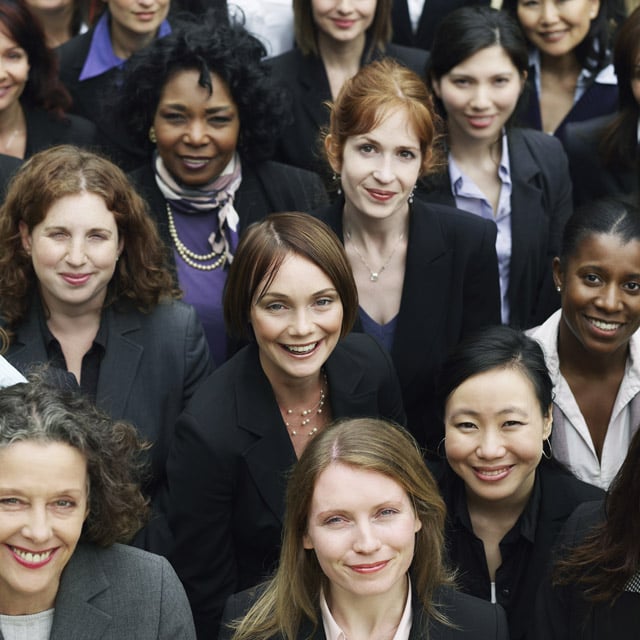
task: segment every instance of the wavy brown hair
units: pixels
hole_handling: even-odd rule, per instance
[[[321,623],[318,616],[320,592],[326,580],[313,550],[304,548],[303,538],[307,530],[311,502],[318,477],[329,465],[337,463],[382,474],[398,483],[407,494],[422,525],[416,534],[414,555],[410,569],[413,591],[423,606],[423,612],[413,612],[447,623],[444,612],[440,612],[433,596],[437,587],[452,584],[452,577],[444,562],[444,526],[446,509],[435,481],[426,467],[418,446],[410,434],[403,428],[382,420],[371,418],[359,418],[340,421],[324,430],[309,443],[294,468],[288,483],[282,545],[278,569],[260,597],[242,621],[237,622],[233,640],[263,640],[280,635],[287,640],[295,640],[304,617],[316,627]]]
[[[29,383],[21,383],[0,390],[0,448],[20,442],[64,443],[78,450],[87,461],[89,512],[83,527],[81,539],[105,547],[117,542],[128,542],[145,523],[149,512],[147,500],[141,493],[140,482],[144,469],[141,453],[148,447],[139,440],[135,427],[125,422],[115,422],[79,393],[55,388],[46,383],[46,372],[30,377]]]
[[[30,257],[23,247],[20,234],[20,222],[25,223],[30,232],[46,218],[47,213],[54,203],[65,197],[87,192],[100,196],[114,216],[120,238],[124,240],[124,248],[108,287],[104,306],[128,300],[143,312],[150,312],[162,299],[179,297],[172,276],[167,267],[167,251],[147,210],[144,202],[119,168],[101,156],[69,145],[61,145],[38,153],[25,162],[11,181],[4,205],[0,209],[0,289],[1,313],[10,337],[12,332],[24,320],[37,280]]]

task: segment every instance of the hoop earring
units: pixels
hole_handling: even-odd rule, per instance
[[[542,455],[547,459],[551,459],[553,455],[553,453],[552,446],[550,438],[546,438],[543,442],[542,449]],[[545,450],[545,443],[548,447],[548,454]]]
[[[149,129],[148,133],[148,137],[151,143],[155,144],[157,143],[157,139],[155,129],[152,125]]]
[[[439,442],[436,448],[436,452],[437,456],[441,459],[446,459],[446,447],[442,447],[444,446],[446,440],[446,436],[439,441]]]

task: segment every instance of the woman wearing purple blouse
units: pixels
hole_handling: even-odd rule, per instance
[[[209,21],[215,16],[210,14],[202,23],[174,23],[174,32],[130,59],[122,93],[121,113],[139,146],[148,152],[148,162],[130,175],[146,199],[161,236],[171,249],[177,280],[186,301],[194,305],[202,322],[215,362],[222,363],[230,353],[222,315],[222,293],[240,234],[247,226],[273,212],[311,209],[326,202],[326,193],[319,177],[312,173],[265,160],[282,130],[285,108],[279,93],[272,90],[262,58],[265,52],[260,42],[240,26]]]

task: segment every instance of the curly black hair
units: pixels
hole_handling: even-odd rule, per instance
[[[147,137],[165,84],[174,73],[185,70],[197,70],[200,75],[200,85],[211,90],[210,73],[214,73],[221,77],[227,85],[239,111],[240,125],[238,152],[244,162],[254,162],[268,158],[272,154],[274,146],[288,121],[288,112],[283,92],[271,83],[269,67],[262,61],[266,53],[262,44],[239,23],[220,20],[215,12],[210,12],[200,23],[181,17],[172,22],[173,33],[135,54],[129,60],[117,109],[134,141],[151,154],[152,146]]]

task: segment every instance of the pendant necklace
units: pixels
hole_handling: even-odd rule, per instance
[[[374,283],[378,282],[379,278],[391,261],[404,236],[404,232],[400,233],[397,241],[387,259],[378,271],[373,271],[359,250],[352,238],[350,231],[345,231],[345,236],[351,243],[359,259],[369,272],[369,280]]]

